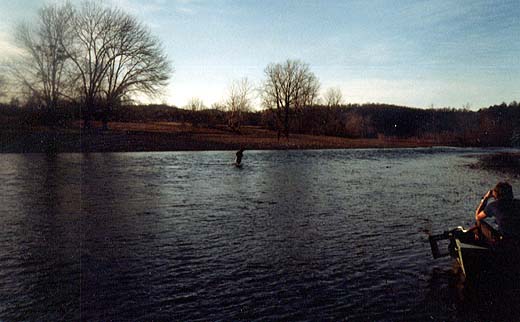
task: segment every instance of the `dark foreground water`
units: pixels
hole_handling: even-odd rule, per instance
[[[353,321],[396,320],[404,321],[491,319],[501,320],[520,316],[520,297],[507,305],[468,296],[452,272],[453,261],[449,258],[434,261],[431,257],[426,233],[431,230],[436,233],[455,226],[471,224],[474,209],[481,196],[500,179],[509,179],[515,189],[520,191],[520,180],[504,175],[465,168],[475,160],[467,156],[482,151],[449,149],[413,149],[409,150],[273,151],[246,151],[242,170],[231,166],[234,152],[80,154],[40,155],[0,155],[0,320],[262,320],[346,320]]]

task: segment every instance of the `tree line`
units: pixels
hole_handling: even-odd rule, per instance
[[[138,95],[156,96],[167,84],[173,69],[158,39],[153,36],[148,28],[132,16],[119,9],[104,6],[97,2],[86,1],[75,7],[69,3],[42,6],[35,21],[19,24],[16,34],[17,45],[24,52],[6,65],[11,86],[18,90],[18,95],[12,95],[10,107],[4,106],[0,118],[5,123],[24,113],[47,125],[69,119],[81,119],[87,129],[93,120],[101,120],[105,129],[110,120],[129,121],[144,121],[159,120],[188,122],[196,126],[210,126],[225,125],[229,130],[239,133],[242,125],[260,126],[276,131],[279,139],[283,136],[289,138],[290,133],[338,136],[356,138],[397,137],[437,138],[446,137],[454,138],[467,145],[496,144],[505,145],[518,144],[520,133],[520,108],[517,102],[497,105],[477,111],[449,109],[419,109],[383,104],[344,104],[340,88],[329,88],[320,96],[321,84],[307,63],[289,59],[282,62],[269,64],[265,69],[263,82],[255,87],[246,77],[230,83],[226,99],[207,108],[199,98],[193,98],[181,109],[162,105],[132,106],[132,99]],[[8,86],[5,78],[0,78],[0,97],[6,96]],[[263,105],[261,111],[253,111],[253,100],[256,95]],[[26,106],[25,112],[20,113],[14,106]]]
[[[509,104],[502,103],[475,111],[449,108],[437,109],[422,109],[383,104],[347,104],[336,106],[330,106],[323,104],[310,105],[298,111],[290,110],[290,125],[291,133],[334,136],[350,138],[414,138],[464,146],[520,146],[520,107],[518,103],[513,102]],[[113,111],[112,120],[122,122],[175,122],[202,127],[225,129],[238,133],[248,126],[260,127],[275,131],[284,131],[279,126],[277,111],[272,109],[257,111],[241,111],[241,128],[237,129],[228,123],[234,116],[233,112],[218,105],[202,109],[193,110],[165,105],[125,105]],[[13,125],[20,127],[30,120],[37,124],[43,111],[37,109],[19,108],[8,105],[1,105],[0,123]],[[80,109],[76,106],[61,109],[69,120],[80,118]]]

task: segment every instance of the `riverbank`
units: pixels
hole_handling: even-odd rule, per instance
[[[400,148],[427,147],[437,145],[452,145],[456,142],[442,142],[434,140],[420,139],[402,139],[390,138],[356,139],[326,136],[319,136],[296,134],[291,134],[289,139],[283,138],[278,139],[276,132],[256,127],[243,127],[240,134],[229,131],[225,126],[213,128],[194,127],[188,124],[168,122],[132,123],[114,122],[109,124],[109,130],[102,130],[100,124],[96,124],[92,130],[88,131],[81,128],[79,122],[64,128],[53,129],[46,127],[36,127],[25,130],[3,130],[0,134],[0,152],[7,153],[74,152],[127,152],[150,151],[234,150],[242,148],[259,150],[294,149],[389,148]]]
[[[502,152],[488,155],[480,155],[477,163],[471,166],[471,168],[482,169],[506,173],[518,176],[520,175],[520,153],[509,153]]]

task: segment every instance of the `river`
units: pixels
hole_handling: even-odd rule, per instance
[[[518,192],[520,179],[503,174],[471,169],[466,166],[475,162],[474,154],[488,152],[476,149],[428,148],[419,149],[318,150],[314,151],[245,151],[242,168],[232,167],[234,152],[186,152],[78,154],[2,154],[0,161],[0,228],[0,320],[139,320],[226,321],[309,320],[389,321],[464,320],[482,316],[482,305],[460,297],[460,286],[454,285],[453,260],[448,258],[433,261],[427,240],[427,232],[439,233],[450,228],[471,225],[474,210],[482,195],[499,180],[507,179]],[[520,312],[519,304],[508,307],[514,315]]]

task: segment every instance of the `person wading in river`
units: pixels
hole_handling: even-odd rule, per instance
[[[236,152],[235,166],[239,167],[241,166],[241,162],[243,155],[244,150],[245,150],[244,148],[240,148],[240,150]]]

